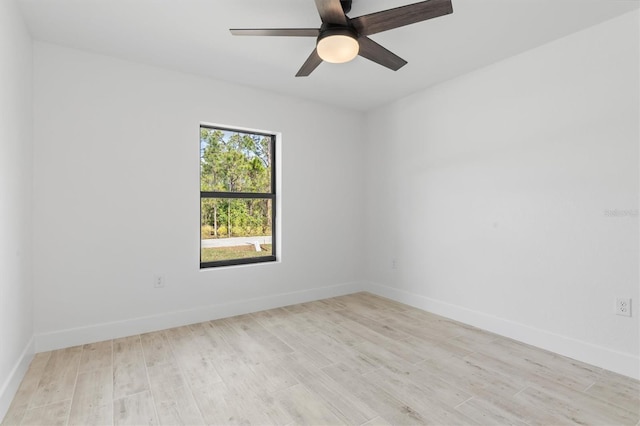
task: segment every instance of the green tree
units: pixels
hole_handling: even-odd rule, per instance
[[[215,129],[201,129],[200,139],[201,143],[201,191],[267,193],[271,191],[271,165],[270,138],[257,135],[226,132]],[[211,228],[214,238],[220,237],[219,231],[225,231],[227,237],[250,235],[254,233],[266,233],[270,226],[271,209],[269,200],[251,199],[227,199],[217,198],[205,200],[202,206],[202,226]]]

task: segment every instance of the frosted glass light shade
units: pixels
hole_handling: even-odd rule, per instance
[[[316,47],[318,55],[326,62],[335,63],[342,63],[350,61],[358,55],[359,49],[358,41],[353,37],[346,35],[330,35],[319,40]]]

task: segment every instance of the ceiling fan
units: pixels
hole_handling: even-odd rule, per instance
[[[239,29],[230,29],[232,35],[313,37],[317,38],[316,47],[297,73],[296,77],[309,76],[322,61],[337,63],[347,62],[359,55],[395,71],[406,65],[406,61],[375,42],[366,36],[403,26],[453,13],[451,0],[428,0],[350,19],[346,14],[350,12],[352,0],[314,0],[322,21],[321,28]]]

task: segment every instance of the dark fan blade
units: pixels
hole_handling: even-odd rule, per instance
[[[304,77],[309,76],[322,61],[315,48],[311,54],[302,66],[296,75],[296,77]]]
[[[425,1],[358,17],[350,20],[351,23],[360,35],[369,35],[392,29],[452,13],[453,12],[451,0],[428,0]]]
[[[316,6],[320,15],[321,19],[323,23],[332,24],[338,24],[345,25],[347,24],[347,20],[341,4],[339,0],[315,0]]]
[[[230,29],[231,34],[235,35],[250,36],[283,36],[306,37],[318,37],[319,33],[319,29],[305,28],[287,28],[285,29]]]
[[[359,55],[363,57],[395,71],[396,71],[406,64],[408,62],[388,50],[367,37],[363,36],[358,37],[359,47]]]

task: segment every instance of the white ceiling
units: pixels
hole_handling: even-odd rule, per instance
[[[315,45],[314,38],[266,37],[239,37],[230,35],[228,28],[319,27],[320,20],[313,0],[20,0],[27,24],[35,39],[273,91],[353,109],[366,110],[519,53],[638,8],[639,0],[453,0],[453,14],[374,35],[370,37],[409,62],[405,67],[395,73],[361,57],[347,64],[321,64],[308,78],[293,77]],[[418,0],[353,0],[352,17],[411,3]]]

